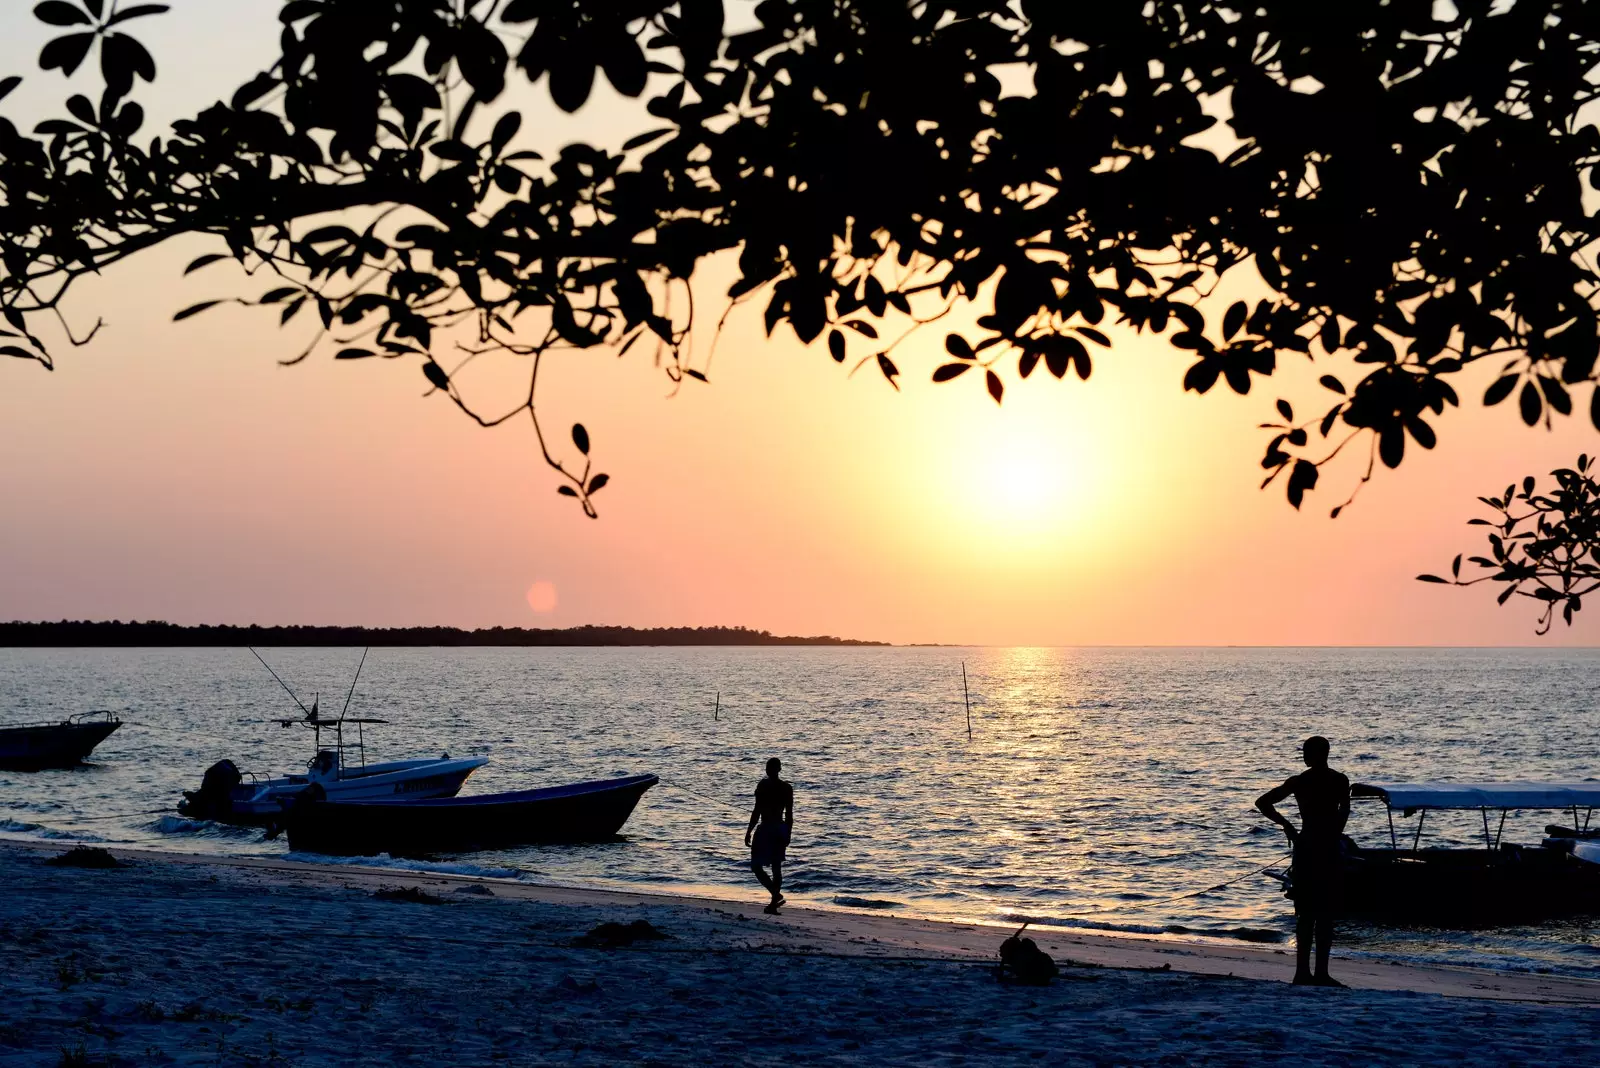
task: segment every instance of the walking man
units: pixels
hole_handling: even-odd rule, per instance
[[[1330,743],[1322,736],[1313,736],[1302,743],[1302,756],[1307,769],[1259,797],[1255,807],[1271,821],[1282,826],[1293,849],[1292,893],[1296,911],[1297,968],[1293,984],[1340,987],[1344,985],[1330,976],[1328,968],[1334,924],[1339,907],[1342,887],[1341,841],[1350,810],[1350,790],[1348,778],[1328,766]],[[1302,820],[1299,830],[1274,807],[1292,795],[1296,799]],[[1313,940],[1316,948],[1316,965],[1314,974],[1310,964]]]
[[[793,789],[791,784],[780,779],[781,761],[775,757],[766,762],[766,777],[759,782],[755,792],[755,801],[745,836],[745,844],[751,848],[751,869],[761,883],[771,894],[771,902],[763,911],[775,915],[785,900],[781,892],[782,880],[782,865],[790,839],[793,820]],[[772,868],[770,876],[763,870],[767,865]]]

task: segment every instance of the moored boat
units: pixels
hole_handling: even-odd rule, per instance
[[[343,708],[338,718],[322,717],[316,698],[309,710],[255,649],[250,650],[302,711],[303,717],[277,720],[283,728],[298,726],[313,731],[313,756],[306,766],[306,772],[261,780],[243,772],[230,760],[221,760],[206,770],[200,790],[186,791],[176,810],[187,817],[231,823],[268,826],[279,822],[287,805],[312,787],[318,796],[335,800],[422,799],[454,797],[471,773],[488,762],[484,757],[451,758],[447,752],[440,757],[367,764],[363,727],[388,723],[384,719],[346,716],[367,654],[363,653]],[[323,747],[322,731],[332,732],[332,746]],[[355,740],[346,741],[345,727],[355,728]]]
[[[359,801],[322,800],[309,793],[290,806],[285,817],[291,850],[329,855],[367,855],[418,856],[476,851],[542,843],[603,841],[617,835],[644,793],[660,780],[653,773],[548,788],[454,798]]]
[[[1467,928],[1513,924],[1579,914],[1600,914],[1600,842],[1594,841],[1588,824],[1600,801],[1600,781],[1559,784],[1510,782],[1502,783],[1379,783],[1354,785],[1351,798],[1381,803],[1386,807],[1391,841],[1387,846],[1363,847],[1346,838],[1343,869],[1343,905],[1345,914],[1381,923]],[[1477,811],[1481,816],[1483,848],[1422,847],[1424,825],[1430,811]],[[1570,811],[1573,828],[1549,827],[1542,842],[1529,846],[1501,841],[1508,813],[1529,810]],[[1411,835],[1399,833],[1394,822],[1397,813],[1403,818],[1418,817]],[[1285,879],[1293,892],[1293,868]]]
[[[96,711],[72,716],[61,722],[32,723],[0,728],[0,770],[34,771],[59,768],[70,768],[82,763],[97,746],[121,726],[121,721],[109,711]]]

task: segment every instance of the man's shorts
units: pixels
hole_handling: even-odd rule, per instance
[[[779,823],[763,822],[756,828],[752,842],[752,863],[763,866],[781,862],[785,859],[787,846],[790,839],[789,827]]]
[[[1328,843],[1314,843],[1302,841],[1296,846],[1291,869],[1292,894],[1297,915],[1318,919],[1331,919],[1337,916],[1342,905],[1344,876],[1342,855],[1339,841]]]

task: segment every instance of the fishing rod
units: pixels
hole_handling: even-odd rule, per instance
[[[289,695],[308,718],[312,716],[311,710],[307,709],[294,692],[278,675],[253,647],[247,647],[252,654],[263,664],[272,676]]]
[[[345,718],[356,685],[367,655],[370,651],[370,646],[364,650],[354,677],[353,678],[346,701],[339,717],[341,721]]]

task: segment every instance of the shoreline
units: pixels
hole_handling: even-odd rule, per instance
[[[561,906],[718,908],[751,921],[762,917],[759,889],[742,898],[657,891],[572,886],[403,867],[404,860],[384,867],[264,857],[207,855],[107,844],[121,860],[172,866],[254,873],[275,880],[327,888],[412,888],[431,891],[483,885],[505,900]],[[777,952],[817,953],[819,943],[835,956],[993,962],[999,943],[1019,925],[804,905],[787,905],[778,921],[783,931],[769,946]],[[1293,971],[1293,942],[1277,947],[1164,934],[1130,935],[1029,923],[1028,935],[1060,962],[1136,971],[1174,971],[1192,975],[1287,983]],[[1334,953],[1336,974],[1352,989],[1411,992],[1449,997],[1600,1007],[1600,979],[1527,972],[1505,972],[1455,965],[1389,961]],[[36,843],[0,838],[0,856],[12,850],[43,859],[80,843]]]
[[[1001,985],[991,971],[999,943],[1013,928],[793,907],[766,917],[757,901],[557,887],[466,875],[242,857],[214,857],[110,847],[125,867],[95,871],[47,865],[63,845],[0,840],[0,1004],[0,1067],[49,1064],[304,1066],[366,1064],[764,1064],[776,1059],[821,1065],[1116,1064],[1179,1062],[1256,1064],[1291,1052],[1303,1063],[1489,1064],[1600,1059],[1600,1042],[1581,1009],[1600,1005],[1600,981],[1335,959],[1348,990],[1291,987],[1289,951],[1051,930],[1030,931],[1063,970],[1046,988]],[[593,939],[598,924],[644,925],[660,937],[609,948]]]

